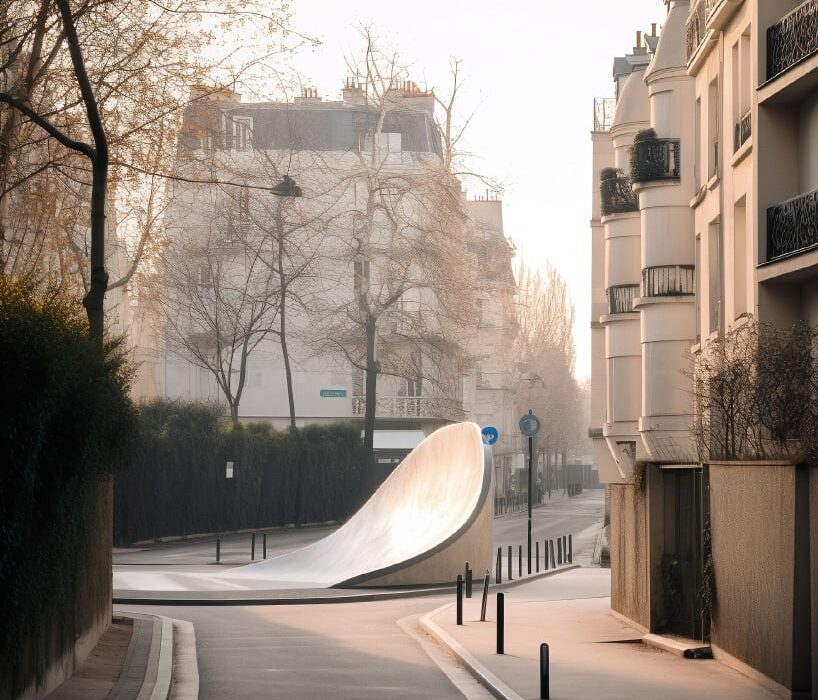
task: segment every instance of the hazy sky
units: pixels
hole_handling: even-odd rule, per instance
[[[590,202],[592,103],[594,96],[612,96],[611,58],[631,50],[637,30],[649,30],[651,22],[663,23],[666,12],[663,0],[503,0],[416,0],[400,3],[381,0],[293,0],[296,28],[323,41],[319,48],[303,50],[295,59],[297,68],[325,99],[337,99],[346,70],[343,56],[361,48],[357,28],[366,23],[395,46],[412,69],[412,80],[445,94],[449,85],[449,56],[460,58],[467,79],[461,103],[463,115],[478,109],[469,131],[467,149],[479,155],[480,170],[507,183],[503,196],[505,228],[527,265],[543,267],[550,261],[568,282],[576,308],[577,376],[590,376]]]

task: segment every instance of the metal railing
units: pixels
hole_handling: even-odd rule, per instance
[[[695,295],[695,265],[666,265],[649,267],[642,269],[642,281],[641,296],[646,297],[677,296]]]
[[[632,188],[632,182],[630,177],[625,176],[618,170],[605,168],[602,172],[600,182],[601,212],[603,216],[618,213],[624,213],[638,211],[638,199]]]
[[[818,51],[818,0],[807,0],[786,15],[778,22],[767,29],[767,79],[770,80]]]
[[[460,420],[463,416],[462,404],[456,400],[438,397],[382,396],[376,396],[376,416],[386,418],[438,418],[450,420]],[[363,416],[365,412],[366,396],[353,396],[352,412],[354,416]]]
[[[644,182],[649,181],[680,178],[680,139],[660,138],[651,137],[634,141],[631,152],[631,175],[634,182]]]
[[[615,112],[616,102],[615,98],[597,97],[594,100],[594,131],[601,132],[606,132],[610,130]]]
[[[752,115],[750,110],[748,110],[735,125],[734,142],[734,152],[738,150],[748,139],[751,135],[752,131]]]
[[[767,209],[767,262],[771,261],[801,252],[818,246],[818,190],[814,190],[780,203]]]
[[[706,29],[706,16],[713,7],[706,7],[704,0],[699,0],[695,4],[687,21],[686,28],[686,39],[687,57],[688,62],[700,45],[704,37]]]
[[[618,285],[612,286],[606,289],[606,295],[608,299],[609,314],[617,314],[634,312],[633,303],[636,293],[639,288],[639,284],[628,284],[626,285]]]

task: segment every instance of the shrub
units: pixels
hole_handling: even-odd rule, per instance
[[[76,638],[90,628],[110,607],[110,477],[125,459],[134,418],[133,408],[127,396],[131,374],[117,341],[107,341],[102,349],[87,338],[87,326],[81,306],[57,290],[35,291],[32,287],[0,276],[0,417],[3,427],[0,445],[0,583],[6,615],[0,629],[0,697],[15,696],[33,682],[40,682],[49,665],[70,649]]]

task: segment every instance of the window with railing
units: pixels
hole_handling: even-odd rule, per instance
[[[601,212],[603,216],[614,214],[638,211],[638,199],[632,188],[631,178],[624,175],[620,169],[612,168],[603,168],[600,173]]]
[[[594,131],[601,132],[605,132],[609,131],[612,125],[616,104],[616,100],[613,98],[598,97],[594,99]]]
[[[818,0],[807,0],[786,15],[778,22],[767,29],[767,79],[769,80],[784,72],[799,62],[818,52]]]
[[[752,116],[750,111],[747,111],[735,126],[734,141],[734,151],[737,151],[749,138],[752,132]]]
[[[633,306],[634,299],[639,288],[639,284],[628,284],[626,285],[615,285],[606,289],[606,294],[608,301],[609,314],[614,314],[629,313],[634,311]]]
[[[695,4],[687,21],[686,30],[686,38],[687,58],[688,62],[698,48],[704,38],[706,25],[706,9],[704,0],[699,0]]]
[[[771,261],[818,247],[818,190],[814,190],[780,203],[767,209],[767,261]]]
[[[652,128],[640,132],[636,135],[631,151],[631,176],[634,182],[644,182],[648,181],[680,178],[680,139],[658,138]]]
[[[646,297],[695,295],[695,265],[665,265],[648,267],[642,270],[642,279],[641,296]]]

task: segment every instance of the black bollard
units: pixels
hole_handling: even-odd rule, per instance
[[[481,622],[485,620],[486,617],[487,599],[489,587],[490,572],[487,568],[484,580],[483,589],[482,601],[481,608]]]
[[[522,578],[522,545],[518,545],[518,578]]]
[[[541,700],[548,700],[550,697],[550,684],[549,661],[549,648],[547,643],[542,643],[540,646],[540,696]]]
[[[495,583],[498,584],[502,583],[502,548],[498,547],[497,551],[497,555],[495,577]]]
[[[263,533],[262,537],[263,553],[263,559],[265,559],[266,561],[267,555],[267,534]]]
[[[544,570],[547,571],[549,570],[549,555],[548,540],[544,540],[543,544],[544,548],[544,557],[543,555],[544,563]]]
[[[255,545],[256,537],[255,533],[252,533],[251,538],[251,561],[254,561],[255,555]]]
[[[564,535],[562,539],[563,563],[568,563],[567,537]]]
[[[540,569],[540,552],[539,541],[537,541],[535,546],[536,562],[536,573],[539,573]]]
[[[456,625],[463,625],[463,577],[459,573],[457,577],[456,596]]]
[[[220,537],[217,537],[216,544],[216,563],[220,562]]]
[[[465,569],[465,594],[466,598],[472,598],[472,570],[468,562],[466,562]]]
[[[562,565],[563,561],[562,538],[557,538],[557,561],[558,565]]]
[[[504,593],[501,592],[497,594],[497,625],[496,654],[504,654]]]
[[[554,542],[553,540],[549,540],[550,555],[551,565],[552,568],[556,568],[555,551]]]
[[[568,564],[572,563],[573,559],[572,554],[572,536],[570,533],[568,536]]]
[[[508,579],[509,581],[513,580],[512,571],[512,547],[510,544],[508,547]]]

